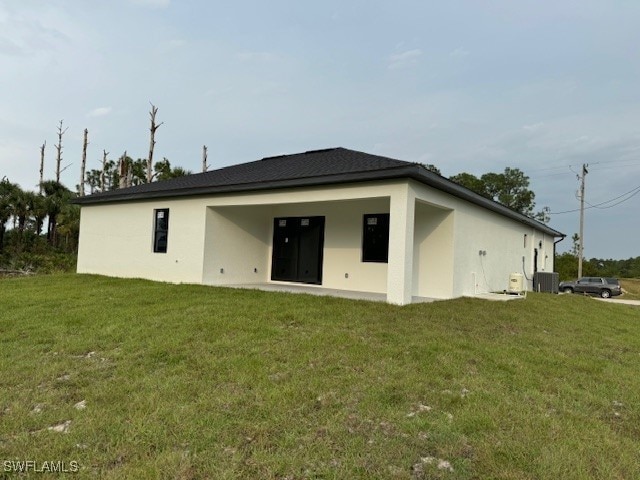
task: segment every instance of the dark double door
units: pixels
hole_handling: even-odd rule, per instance
[[[314,284],[322,284],[322,265],[325,219],[322,215],[314,217],[290,217],[274,218],[274,224],[272,266],[271,280],[298,282]]]

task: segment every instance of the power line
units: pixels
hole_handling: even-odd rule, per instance
[[[596,207],[612,202],[621,198],[639,189],[640,189],[640,185],[636,187],[631,190],[611,199],[591,206]]]
[[[560,176],[569,175],[573,173],[569,171],[565,171],[565,172],[549,174],[547,175],[538,175],[530,177],[532,179],[546,178]]]
[[[632,198],[636,195],[640,193],[640,187],[638,187],[635,191],[627,192],[627,194],[633,192],[629,197],[611,205],[605,206],[600,206],[602,205],[610,202],[616,199],[613,199],[608,202],[604,202],[600,204],[592,205],[591,206],[591,207],[601,209],[605,209],[612,208],[621,204],[627,201]]]
[[[551,167],[539,168],[531,170],[527,170],[530,172],[528,173],[535,172],[533,173],[538,172],[552,170],[557,170],[564,169],[568,167],[570,167],[570,165],[558,165]]]
[[[640,186],[639,186],[625,193],[613,198],[603,202],[593,205],[586,202],[589,206],[584,209],[598,208],[601,209],[611,208],[627,201],[632,198],[636,195],[640,193]],[[556,215],[568,213],[572,213],[580,211],[578,207],[577,209],[573,209],[559,212],[547,212],[551,215]],[[628,197],[612,205],[610,205],[605,207],[601,206],[615,201],[630,194],[632,194]],[[575,198],[579,198],[578,194]]]
[[[533,173],[535,174],[528,177],[532,179],[541,178],[549,178],[549,177],[566,175],[572,172],[577,175],[579,175],[579,173],[572,170],[573,164],[566,164],[560,166],[529,170],[528,173]],[[609,165],[623,162],[627,162],[626,164],[617,166],[614,168],[619,169],[627,167],[634,167],[640,164],[640,160],[636,161],[625,159],[618,159],[620,160],[603,161],[592,163],[590,165],[590,170],[602,170],[609,169]],[[543,172],[548,171],[559,170],[562,169],[569,169],[569,171],[539,175],[535,175],[536,172]]]

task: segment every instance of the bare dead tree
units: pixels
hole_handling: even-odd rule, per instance
[[[56,182],[60,182],[61,165],[63,145],[62,144],[62,138],[64,134],[68,129],[68,127],[63,130],[63,120],[60,120],[57,130],[58,139],[58,143],[55,147],[57,151],[56,166]]]
[[[203,173],[207,171],[209,166],[207,162],[207,146],[205,145],[203,145],[202,162],[202,171]]]
[[[133,183],[133,166],[131,162],[126,162],[127,164],[126,181],[126,185],[127,187],[131,187]]]
[[[153,179],[153,156],[155,144],[155,132],[164,122],[159,123],[161,124],[156,124],[156,116],[158,108],[151,103],[150,102],[151,107],[150,114],[151,125],[150,126],[150,142],[149,153],[147,161],[147,182],[151,183]]]
[[[70,163],[60,170],[60,173],[62,173],[74,164],[72,163]]]
[[[130,185],[128,185],[128,172],[129,168],[128,168],[126,160],[127,156],[126,150],[120,159],[118,163],[119,183],[119,188],[125,188]]]
[[[79,196],[85,196],[85,178],[86,164],[86,160],[88,141],[88,129],[85,127],[84,132],[83,148],[82,155],[81,168],[79,190]]]
[[[100,176],[100,187],[102,192],[106,191],[105,190],[105,174],[107,159],[109,152],[106,152],[106,150],[103,150],[102,168]]]
[[[43,191],[42,186],[44,179],[44,161],[45,153],[46,141],[45,141],[40,148],[40,159],[39,180],[39,195],[42,195]]]

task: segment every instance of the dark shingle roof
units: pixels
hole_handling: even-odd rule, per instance
[[[473,192],[424,168],[418,164],[341,148],[334,148],[265,158],[260,160],[226,167],[212,171],[95,194],[74,199],[74,203],[84,205],[161,198],[217,194],[294,187],[312,186],[400,178],[410,178],[469,201],[558,237],[564,235],[534,220]]]
[[[410,165],[411,163],[340,148],[334,148],[295,154],[270,157],[255,161],[226,167],[208,172],[181,177],[174,179],[100,193],[77,199],[77,203],[83,204],[145,198],[200,194],[203,189],[208,193],[219,193],[231,191],[250,190],[280,186],[289,186],[284,183],[306,179],[311,183],[319,179],[329,177],[335,178],[345,175],[373,172]]]

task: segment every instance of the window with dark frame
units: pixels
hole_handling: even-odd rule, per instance
[[[365,214],[363,217],[363,231],[362,254],[362,262],[369,262],[388,263],[389,235],[389,219],[390,215],[386,213],[381,214]]]
[[[154,212],[154,236],[153,249],[154,253],[166,253],[167,251],[169,218],[169,209],[156,209]]]

